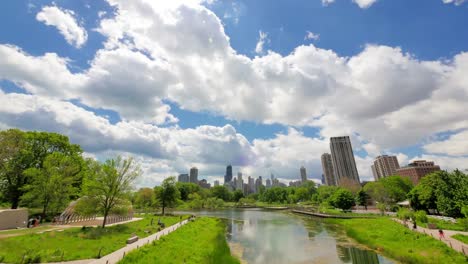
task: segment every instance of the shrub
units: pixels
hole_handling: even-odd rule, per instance
[[[414,217],[414,213],[410,210],[406,208],[400,208],[397,213],[397,217],[402,220],[409,220],[409,219]]]
[[[426,212],[422,210],[420,210],[415,213],[414,214],[414,215],[416,219],[416,221],[417,221],[421,223],[428,223],[428,218]]]
[[[468,231],[468,218],[459,218],[461,219],[457,219],[457,220],[462,227],[463,229],[463,231]]]

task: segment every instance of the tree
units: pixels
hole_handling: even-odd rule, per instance
[[[226,201],[230,201],[232,195],[226,187],[224,186],[218,185],[220,186],[216,186],[211,189],[212,196],[223,200]]]
[[[2,147],[0,151],[0,187],[11,204],[12,209],[17,208],[20,202],[20,198],[24,193],[23,187],[30,182],[24,173],[27,169],[31,168],[42,169],[45,160],[48,155],[55,152],[64,154],[65,156],[77,157],[81,155],[82,151],[78,145],[70,144],[68,137],[56,133],[40,132],[23,132],[17,129],[12,129],[0,132],[0,144]],[[79,187],[81,182],[74,183],[74,187]]]
[[[391,176],[383,178],[378,181],[374,182],[370,182],[364,186],[363,190],[379,203],[383,204],[387,207],[395,204],[406,199],[408,195],[412,188],[412,184],[408,178],[404,178],[399,176]]]
[[[118,213],[123,212],[128,205],[127,197],[128,193],[132,190],[132,186],[135,180],[141,175],[141,171],[139,165],[135,164],[133,158],[123,159],[120,156],[115,159],[107,160],[103,165],[96,161],[91,162],[91,172],[86,180],[85,187],[85,193],[88,197],[81,202],[90,203],[95,206],[95,210],[103,214],[104,218],[102,226],[104,229],[109,213],[114,212]]]
[[[153,206],[155,202],[155,194],[153,189],[149,188],[141,188],[135,193],[134,200],[135,207],[141,209],[145,209],[149,208]]]
[[[233,196],[233,200],[234,202],[238,202],[241,198],[244,198],[244,195],[242,191],[238,190],[236,190],[235,192],[234,190]]]
[[[165,212],[165,208],[169,207],[173,207],[177,202],[177,201],[180,197],[180,193],[176,186],[176,180],[174,176],[166,178],[163,182],[161,186],[159,186],[155,187],[155,191],[157,202],[161,207],[162,209],[162,213],[164,216]]]
[[[357,194],[356,200],[358,205],[366,207],[365,208],[366,211],[367,209],[367,201],[369,197],[369,196],[362,188]]]
[[[190,200],[189,199],[189,195],[191,194],[200,192],[200,187],[198,184],[181,182],[177,182],[176,185],[176,186],[180,193],[180,199],[184,201]]]
[[[335,192],[332,196],[330,202],[331,200],[331,204],[335,207],[343,210],[347,210],[351,208],[354,204],[354,196],[352,192],[346,189],[342,188],[341,188]]]
[[[33,168],[27,169],[24,173],[29,179],[29,184],[25,185],[22,189],[26,193],[21,197],[22,203],[26,203],[33,207],[38,206],[42,206],[42,216],[45,217],[51,211],[55,213],[60,211],[67,206],[72,196],[78,194],[78,188],[76,188],[74,183],[79,179],[79,175],[81,171],[81,161],[58,152],[55,152],[47,156],[43,164],[43,168]]]

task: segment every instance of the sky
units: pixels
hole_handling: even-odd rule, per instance
[[[468,0],[302,0],[292,1],[246,0],[83,0],[79,1],[5,0],[0,5],[0,129],[15,128],[63,133],[82,147],[86,156],[104,160],[118,155],[135,157],[145,171],[136,185],[151,187],[158,184],[166,177],[188,172],[193,165],[199,169],[199,179],[221,180],[229,163],[235,172],[254,177],[274,175],[284,182],[300,179],[299,167],[304,166],[310,179],[318,182],[322,173],[320,155],[329,151],[329,137],[350,135],[361,181],[373,179],[370,167],[375,157],[383,154],[396,155],[401,166],[415,159],[433,160],[445,170],[468,169]]]

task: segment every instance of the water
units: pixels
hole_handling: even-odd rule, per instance
[[[227,210],[189,212],[198,215],[213,216],[225,219],[228,225],[227,237],[233,254],[241,259],[243,263],[256,264],[266,263],[270,264],[299,263],[338,263],[381,264],[397,263],[357,244],[350,241],[342,231],[324,223],[320,219],[297,215],[290,213],[257,209],[229,209]]]

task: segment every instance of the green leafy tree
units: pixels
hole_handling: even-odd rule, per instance
[[[340,188],[336,186],[328,186],[324,185],[318,187],[316,193],[312,195],[312,200],[319,204],[325,203],[329,202],[330,197]]]
[[[166,207],[174,207],[177,203],[177,202],[180,197],[180,193],[176,186],[176,180],[174,176],[165,179],[160,186],[155,187],[156,200],[159,205],[162,209],[162,213],[164,216],[165,212]]]
[[[349,209],[353,206],[355,202],[355,198],[352,192],[346,189],[342,188],[340,188],[333,194],[330,200],[332,205],[337,208],[344,210],[348,210]]]
[[[178,182],[177,181],[176,186],[180,193],[180,199],[184,201],[190,200],[189,199],[189,195],[195,193],[199,193],[201,188],[200,187],[198,184],[182,182]]]
[[[363,190],[379,203],[385,205],[385,207],[388,207],[406,199],[408,195],[412,188],[412,184],[409,179],[405,177],[395,176],[392,176],[383,178],[378,181],[369,183],[364,186]]]
[[[81,167],[82,161],[73,157],[67,156],[61,153],[56,152],[47,156],[43,164],[43,168],[30,168],[23,173],[30,178],[27,184],[22,188],[25,193],[22,197],[22,203],[26,203],[31,207],[42,206],[42,214],[44,218],[50,211],[54,213],[59,212],[67,206],[71,197],[76,196],[78,192],[78,188],[74,184],[80,179]]]
[[[367,200],[369,199],[369,195],[362,189],[358,191],[356,199],[358,205],[366,207],[365,208],[366,211],[367,209]]]
[[[134,199],[134,203],[136,208],[143,209],[147,209],[153,207],[155,202],[155,194],[153,189],[149,188],[140,188],[135,194]]]
[[[225,201],[230,201],[232,196],[232,193],[224,186],[219,185],[221,186],[216,186],[211,189],[211,196],[221,199]]]
[[[244,195],[242,191],[238,190],[236,190],[235,192],[234,190],[233,196],[233,200],[234,202],[238,202],[241,198],[244,198]]]
[[[112,212],[121,213],[128,209],[129,201],[127,200],[128,194],[132,190],[134,181],[142,174],[140,166],[136,164],[132,158],[124,159],[119,156],[115,159],[107,160],[103,165],[96,161],[91,161],[90,164],[91,168],[90,173],[85,183],[85,189],[86,199],[80,199],[80,202],[89,204],[90,206],[95,208],[95,211],[103,214],[104,218],[102,226],[104,229],[108,215]],[[83,206],[81,207],[89,208],[89,206]]]
[[[267,189],[260,195],[260,200],[264,202],[271,203],[286,203],[288,202],[289,194],[286,188],[278,187],[271,187],[273,188]]]

